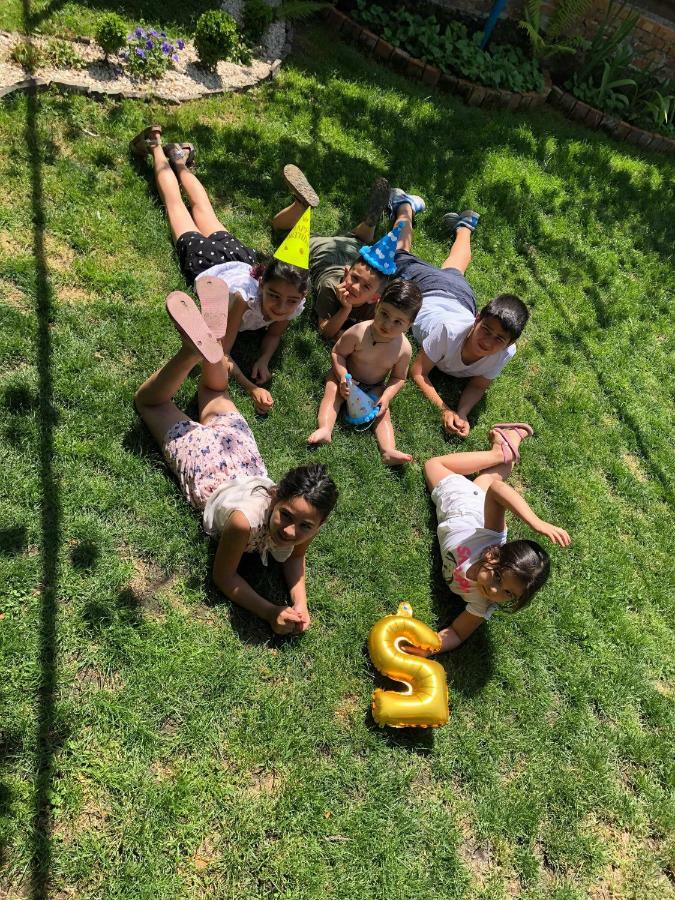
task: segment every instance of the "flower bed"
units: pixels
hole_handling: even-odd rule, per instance
[[[327,15],[329,23],[343,36],[358,43],[377,58],[403,74],[444,90],[460,95],[468,105],[503,108],[512,110],[537,107],[545,104],[550,88],[550,82],[546,78],[543,91],[516,92],[479,84],[441,70],[439,67],[414,57],[363,26],[338,9],[330,8]]]
[[[675,153],[675,140],[622,120],[615,115],[603,112],[578,99],[560,87],[552,87],[550,79],[546,74],[544,91],[515,92],[479,84],[443,71],[439,67],[414,57],[356,21],[344,12],[333,7],[327,11],[328,21],[342,36],[359,44],[375,57],[401,73],[429,85],[461,96],[468,105],[516,110],[538,107],[549,101],[568,117],[595,129],[601,128],[618,140],[624,140],[637,146],[667,153]]]
[[[78,64],[57,66],[51,61],[42,62],[38,53],[38,64],[28,73],[13,57],[13,49],[26,40],[24,35],[0,31],[0,98],[15,92],[45,88],[51,85],[62,91],[97,96],[112,95],[130,99],[159,100],[171,103],[177,103],[205,96],[247,89],[274,75],[290,49],[289,32],[285,23],[276,21],[272,26],[256,56],[248,66],[220,61],[213,71],[207,71],[199,66],[193,42],[186,41],[178,60],[172,60],[173,66],[159,78],[150,81],[132,77],[120,64],[104,62],[102,48],[90,39],[69,42]],[[31,42],[39,50],[48,43],[46,38],[32,37]]]

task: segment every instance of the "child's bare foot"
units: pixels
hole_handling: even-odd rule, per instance
[[[209,329],[218,340],[226,335],[229,307],[229,288],[226,282],[220,278],[205,276],[201,276],[195,280],[195,290],[199,298],[202,315]]]
[[[328,444],[332,442],[332,430],[326,427],[324,428],[320,428],[315,431],[308,437],[307,442],[310,445]]]
[[[223,351],[220,341],[215,338],[209,329],[194,301],[186,294],[180,291],[174,291],[166,297],[166,308],[171,318],[174,322],[183,340],[188,339],[194,347],[208,362],[217,363],[223,358]]]
[[[399,466],[412,461],[413,460],[413,456],[394,449],[394,450],[381,451],[381,457],[384,464],[390,466]]]

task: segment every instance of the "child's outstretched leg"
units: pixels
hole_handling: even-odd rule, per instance
[[[494,479],[505,480],[512,471],[519,445],[523,439],[531,433],[522,428],[505,429],[501,428],[493,428],[490,433],[492,445],[490,450],[453,453],[430,459],[425,464],[425,478],[430,491],[450,473],[467,476],[476,473],[481,473],[474,482],[484,488]]]
[[[275,215],[272,220],[272,227],[278,231],[289,231],[294,227],[308,207],[315,208],[319,205],[319,198],[316,192],[312,187],[304,174],[298,167],[289,164],[284,167],[283,174],[284,180],[294,198],[293,202]]]
[[[307,440],[308,444],[315,445],[330,443],[332,439],[332,433],[343,399],[339,392],[339,386],[335,378],[332,374],[327,381],[323,397],[321,401],[318,413],[318,422],[319,428],[310,435]]]
[[[377,420],[374,428],[374,432],[380,451],[382,459],[385,465],[394,466],[398,466],[412,461],[412,455],[401,452],[396,449],[394,430],[389,409],[387,409],[383,415]]]
[[[390,194],[390,186],[388,180],[382,177],[377,177],[371,187],[365,217],[352,231],[353,236],[364,243],[369,244],[373,242],[376,228],[388,203]]]
[[[215,232],[227,230],[216,215],[205,189],[195,174],[187,166],[188,155],[182,148],[176,147],[171,149],[171,162],[175,169],[177,179],[187,196],[190,207],[191,215],[196,227],[192,230],[196,230],[205,236],[209,236]]]
[[[472,210],[465,210],[460,213],[448,213],[443,218],[443,223],[455,236],[454,242],[448,256],[441,265],[442,269],[454,268],[464,275],[471,261],[471,236],[477,225],[480,215]]]
[[[192,217],[182,198],[179,182],[162,148],[160,140],[150,145],[150,151],[152,155],[156,186],[166,210],[170,225],[174,242],[185,232],[198,230]]]

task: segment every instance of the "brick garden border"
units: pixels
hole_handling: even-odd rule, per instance
[[[342,36],[359,44],[375,57],[400,73],[434,87],[459,95],[470,106],[479,106],[512,110],[538,108],[548,101],[561,111],[564,115],[593,129],[601,128],[618,140],[625,141],[637,146],[668,153],[675,153],[675,140],[636,127],[592,107],[557,87],[552,87],[547,75],[547,85],[544,92],[519,93],[483,86],[441,71],[438,67],[423,62],[391,44],[355,21],[338,9],[330,7],[326,16],[329,24]]]

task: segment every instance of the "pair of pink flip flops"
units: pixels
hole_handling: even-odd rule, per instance
[[[195,289],[200,301],[201,311],[190,297],[182,291],[173,291],[166,299],[166,307],[170,316],[177,325],[187,336],[208,362],[217,363],[223,358],[223,350],[220,340],[225,335],[227,327],[229,295],[229,287],[222,279],[202,276],[195,281]]]
[[[517,431],[520,435],[521,439],[532,436],[534,432],[532,427],[527,423],[498,423],[494,425],[492,430],[499,432],[504,442],[501,446],[504,460],[505,463],[520,461],[520,455],[518,449],[509,439],[507,432],[510,430]]]

